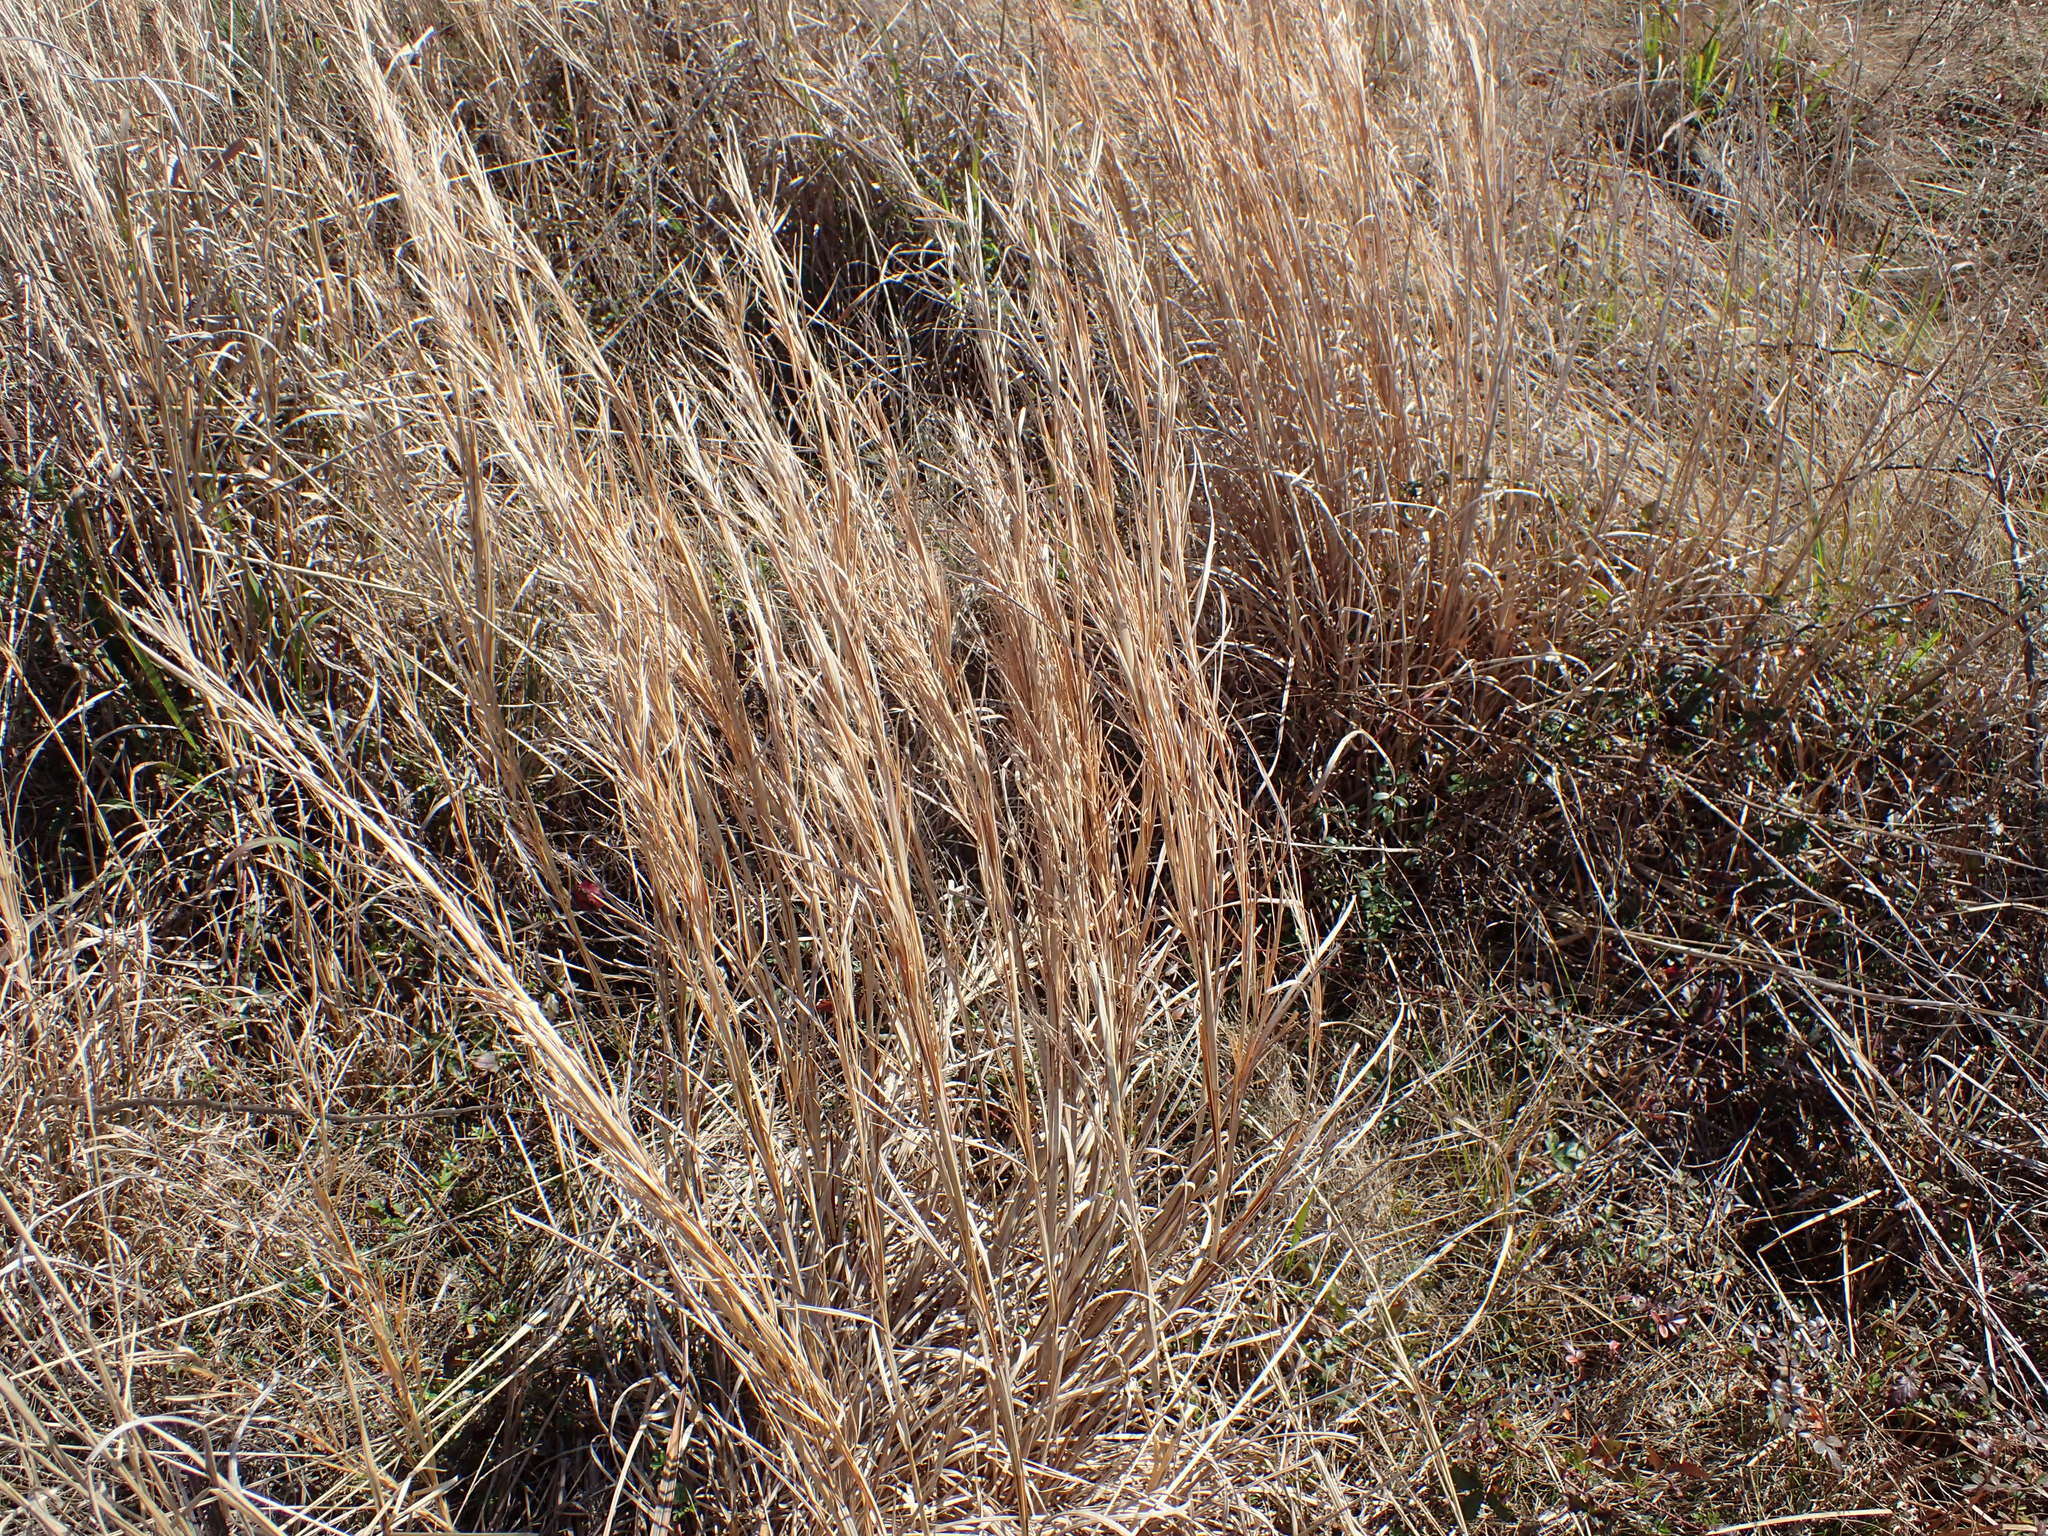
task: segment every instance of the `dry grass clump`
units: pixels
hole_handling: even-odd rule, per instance
[[[1455,3],[762,9],[130,0],[79,11],[5,0],[4,128],[7,857],[0,1115],[0,1530],[411,1531],[1710,1530],[1787,1517],[1947,1532],[2022,1528],[2043,1463],[2042,779],[2036,183],[2027,36],[1963,9],[1930,31],[1845,6],[1553,10]],[[1964,213],[1961,177],[1999,184],[2001,216]]]

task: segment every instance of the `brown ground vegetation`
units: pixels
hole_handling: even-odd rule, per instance
[[[7,828],[0,886],[0,1532],[1421,1532],[2036,1531],[2048,1472],[2048,768],[2041,542],[2048,517],[2048,12],[1989,0],[1536,5],[1514,0],[1157,0],[715,7],[679,0],[0,0],[0,516]]]

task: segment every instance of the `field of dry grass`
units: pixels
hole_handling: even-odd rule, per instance
[[[2048,1509],[2048,572],[2048,9],[2018,0],[1074,0],[98,0],[0,0],[0,746],[0,1534],[1139,1533],[2020,1536]]]

